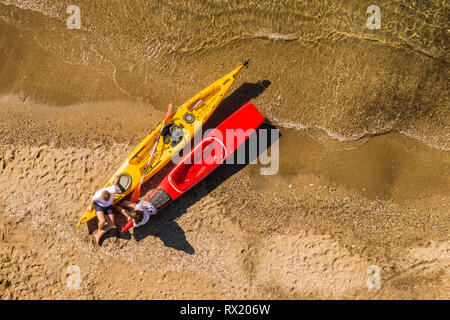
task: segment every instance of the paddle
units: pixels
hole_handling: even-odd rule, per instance
[[[154,156],[157,145],[166,121],[170,118],[171,114],[172,107],[172,103],[170,103],[168,107],[168,110],[165,118],[162,123],[161,128],[155,141],[155,143],[150,155],[149,159],[143,173],[141,180],[139,184],[134,191],[131,197],[130,201],[136,203],[138,202],[140,197],[141,191],[141,187],[144,181],[145,176],[148,168],[153,157]]]
[[[131,220],[122,228],[121,233],[122,233],[129,229],[129,228],[133,227],[133,220]]]

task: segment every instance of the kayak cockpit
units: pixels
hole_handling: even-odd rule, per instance
[[[211,137],[204,140],[191,151],[189,155],[185,158],[183,162],[179,163],[169,175],[169,182],[174,189],[180,193],[183,193],[189,189],[223,162],[227,155],[227,151],[222,141],[214,137]]]

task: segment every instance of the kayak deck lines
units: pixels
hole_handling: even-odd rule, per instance
[[[156,128],[141,141],[119,167],[105,184],[104,188],[111,186],[113,184],[114,176],[118,176],[120,185],[119,190],[113,198],[115,204],[133,192],[138,185],[143,175],[144,177],[144,182],[151,178],[171,160],[173,154],[181,150],[192,138],[199,130],[201,126],[196,125],[196,121],[204,124],[210,117],[220,104],[242,69],[245,67],[244,63],[229,73],[208,86],[178,108],[167,122],[163,129],[169,126],[175,129],[158,141],[156,148],[156,153],[151,160],[148,171],[144,175],[144,170],[150,156],[150,151],[156,140],[162,122],[159,123]],[[86,211],[77,224],[78,227],[96,217],[95,209],[91,211]]]

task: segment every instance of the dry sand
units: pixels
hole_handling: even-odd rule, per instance
[[[376,137],[348,145],[329,141],[326,148],[318,134],[284,130],[280,139],[281,171],[275,176],[259,176],[260,165],[223,166],[198,186],[155,217],[145,226],[117,239],[111,232],[100,247],[94,247],[87,226],[76,229],[75,224],[92,193],[99,188],[139,139],[127,134],[127,130],[110,130],[94,123],[95,116],[83,116],[86,105],[73,105],[62,109],[25,102],[5,96],[0,99],[2,110],[15,110],[3,114],[2,143],[0,147],[0,213],[1,222],[0,265],[0,295],[2,299],[124,299],[147,298],[151,299],[202,298],[217,299],[379,298],[449,299],[450,243],[448,239],[449,215],[449,197],[445,190],[428,187],[427,177],[444,185],[448,182],[448,157],[442,152],[395,134]],[[419,154],[428,153],[429,172],[422,176],[416,172],[422,166],[400,149],[406,140]],[[391,179],[383,179],[385,167],[377,162],[375,155],[387,147],[392,158],[385,161],[399,165],[390,167]],[[368,290],[367,281],[371,275],[367,271],[372,264],[381,269],[381,290]],[[289,135],[296,135],[304,156],[290,152],[297,160],[297,166],[283,156],[283,151],[291,148]],[[69,289],[66,282],[72,280],[67,267],[77,265],[81,275],[80,289]],[[360,162],[370,179],[359,178],[355,167]],[[152,121],[144,117],[137,122],[138,132],[145,133],[145,124]],[[125,114],[112,121],[112,127],[129,120]],[[406,187],[412,180],[422,180],[422,186]],[[79,135],[88,125],[95,134]],[[146,189],[150,189],[162,178],[160,174]],[[338,173],[348,168],[344,180]],[[160,111],[153,111],[154,118],[160,116]],[[308,146],[317,153],[306,152]],[[336,163],[348,165],[338,169]],[[358,160],[349,163],[345,157]],[[318,144],[313,148],[311,139]],[[387,189],[392,192],[378,192]]]

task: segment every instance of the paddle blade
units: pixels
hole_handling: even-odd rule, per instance
[[[127,230],[133,226],[133,220],[131,220],[122,228],[121,233],[125,232]]]
[[[140,197],[141,191],[141,184],[142,186],[141,182],[136,188],[133,193],[130,200],[131,202],[136,203],[138,202]]]
[[[164,120],[164,122],[167,122],[168,120],[172,115],[171,113],[173,105],[171,102],[168,106],[168,108],[166,116]]]

